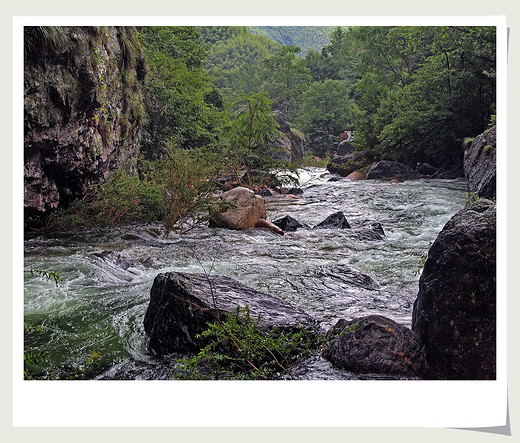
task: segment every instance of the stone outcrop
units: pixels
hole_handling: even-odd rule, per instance
[[[496,196],[496,125],[492,128],[476,137],[464,154],[464,172],[468,182],[468,190],[482,197],[495,200]]]
[[[494,379],[496,362],[496,215],[495,203],[488,200],[479,200],[459,212],[446,224],[430,249],[419,283],[419,292],[413,308],[412,328],[419,336],[425,347],[426,357],[434,375],[439,378],[452,379]]]
[[[323,356],[330,361],[336,367],[359,373],[368,373],[413,376],[420,376],[425,372],[426,366],[424,353],[417,335],[407,328],[385,317],[377,315],[372,315],[348,321],[341,318],[329,333],[329,337],[335,337],[330,347],[323,352]]]
[[[343,177],[347,177],[352,173],[364,167],[369,165],[372,160],[371,156],[367,153],[363,152],[356,152],[343,156],[333,155],[327,165],[327,170],[331,173],[336,174]]]
[[[438,171],[439,169],[427,163],[417,163],[416,168],[417,172],[423,176],[428,177],[430,177]]]
[[[344,156],[352,153],[354,148],[353,149],[353,145],[350,142],[346,140],[342,140],[338,145],[338,147],[336,153],[337,156]]]
[[[111,170],[124,166],[131,172],[135,172],[144,117],[141,92],[145,76],[144,53],[137,42],[135,27],[45,27],[47,32],[43,32],[42,27],[25,27],[24,109],[24,147],[25,191],[24,202],[26,227],[40,227],[52,210],[65,206],[85,194],[91,184],[107,177]]]
[[[415,179],[419,178],[419,173],[416,171],[401,163],[393,161],[383,160],[373,165],[370,169],[365,178],[368,180],[373,179],[389,180],[394,179],[401,180]]]
[[[176,352],[198,352],[201,344],[195,336],[207,328],[209,324],[217,321],[217,315],[222,318],[226,314],[234,314],[237,308],[249,308],[252,319],[259,320],[259,325],[262,329],[289,332],[305,329],[312,332],[317,331],[317,323],[308,315],[294,308],[279,298],[250,288],[230,278],[190,274],[173,272],[160,274],[155,278],[150,295],[150,302],[144,320],[144,326],[148,339],[148,349],[158,355]]]
[[[364,241],[382,240],[386,237],[382,226],[379,222],[371,220],[361,220],[352,226],[357,238]]]
[[[219,195],[219,198],[225,202],[230,204],[231,208],[224,212],[217,211],[211,215],[209,226],[238,230],[251,229],[257,227],[265,227],[270,229],[279,234],[283,235],[283,231],[275,225],[266,220],[266,211],[264,198],[255,194],[252,190],[242,187],[237,187]]]
[[[297,159],[302,160],[305,155],[305,149],[306,141],[303,133],[291,127],[287,116],[282,111],[276,110],[273,113],[273,117],[279,126],[280,136],[278,143],[282,150],[277,154],[277,158],[287,161],[293,161]]]

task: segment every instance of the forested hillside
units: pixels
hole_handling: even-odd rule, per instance
[[[306,54],[309,49],[313,49],[319,51],[330,43],[329,36],[334,27],[329,26],[250,26],[249,28],[252,32],[266,36],[284,45],[300,47],[302,56]]]
[[[119,142],[121,152],[128,153],[139,143],[142,156],[139,168],[140,183],[157,188],[155,195],[172,195],[173,190],[163,193],[173,180],[189,180],[163,172],[168,158],[170,171],[182,164],[187,171],[191,168],[214,176],[233,172],[234,180],[253,186],[266,186],[265,177],[260,174],[275,168],[295,168],[282,160],[302,160],[291,154],[290,140],[300,145],[306,140],[305,149],[309,156],[327,157],[335,152],[345,130],[354,132],[353,149],[362,153],[358,168],[364,168],[381,159],[396,160],[412,166],[421,161],[446,169],[460,169],[463,156],[463,141],[480,133],[495,121],[495,29],[491,27],[368,27],[334,28],[330,34],[330,42],[319,51],[310,48],[303,58],[300,47],[283,45],[244,27],[142,27],[137,30],[128,28],[95,28],[85,31],[97,36],[100,43],[83,44],[98,65],[100,57],[113,53],[110,33],[117,34],[122,56],[121,69],[128,70],[123,63],[144,54],[142,61],[129,65],[140,84],[126,82],[125,74],[120,87],[129,89],[127,108],[139,110],[139,140]],[[103,113],[111,107],[108,85],[104,85],[104,67],[95,67],[102,89],[95,94],[93,107]],[[298,37],[322,36],[316,29],[292,27],[284,30],[294,44]],[[106,128],[114,116],[103,116],[92,121],[99,128],[102,143],[107,143]],[[46,35],[73,39],[75,28],[48,28]],[[69,90],[72,84],[43,86],[45,91]],[[181,197],[187,206],[197,200],[191,195]],[[183,218],[177,213],[170,221],[171,228]],[[110,159],[111,168],[121,164],[122,157]],[[26,84],[33,82],[28,64]],[[124,161],[137,163],[136,153]],[[26,105],[31,103],[30,90],[26,90]],[[282,123],[285,136],[275,129]],[[67,52],[59,56],[65,59],[75,54]],[[79,103],[78,115],[92,110],[83,110]],[[123,212],[129,218],[132,210]]]

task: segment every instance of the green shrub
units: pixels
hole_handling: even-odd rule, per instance
[[[177,229],[181,234],[196,226],[207,222],[217,202],[213,196],[216,186],[216,179],[220,174],[220,163],[214,153],[195,150],[176,149],[171,144],[168,149],[168,156],[162,161],[163,165],[160,178],[165,192],[164,218],[163,222],[167,232]]]
[[[66,210],[60,212],[51,218],[48,227],[62,229],[85,226],[104,226],[128,224],[133,222],[142,221],[147,222],[159,219],[163,211],[164,197],[162,190],[157,184],[150,181],[142,181],[136,176],[132,176],[122,170],[118,170],[112,174],[106,182],[92,186],[87,194],[81,199],[77,200]]]
[[[180,362],[176,368],[175,377],[181,379],[270,379],[277,378],[284,373],[292,377],[289,367],[300,358],[307,356],[318,348],[318,338],[304,328],[292,333],[274,330],[265,331],[258,326],[259,321],[252,318],[248,306],[243,309],[237,308],[236,313],[227,315],[225,319],[209,324],[207,329],[200,334],[196,338],[206,343],[197,355]]]

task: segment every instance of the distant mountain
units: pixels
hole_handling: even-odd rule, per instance
[[[311,48],[320,51],[325,46],[330,44],[329,36],[334,27],[328,26],[253,26],[248,28],[255,33],[264,35],[276,41],[285,45],[293,45],[301,48],[300,55],[305,56],[306,52]]]

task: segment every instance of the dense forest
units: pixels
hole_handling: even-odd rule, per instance
[[[141,126],[139,176],[135,178],[135,167],[127,178],[124,166],[111,180],[126,180],[124,187],[101,185],[105,193],[137,187],[151,218],[163,217],[168,228],[178,227],[209,203],[205,197],[211,193],[206,178],[226,176],[239,183],[255,188],[271,185],[267,172],[277,169],[293,170],[304,161],[327,158],[335,152],[345,130],[354,132],[353,149],[364,154],[358,168],[367,168],[376,161],[387,159],[413,165],[422,161],[446,170],[461,168],[465,141],[485,130],[495,119],[496,84],[494,27],[366,27],[306,28],[304,57],[300,47],[281,44],[263,34],[282,33],[283,27],[253,32],[246,27],[143,27],[118,35],[128,63],[139,63],[137,76],[141,84],[129,85],[135,92],[131,101],[139,113],[138,121]],[[75,29],[45,27],[26,30],[26,49],[39,44],[38,38],[48,45],[66,45],[67,35]],[[279,154],[284,149],[279,129],[305,141],[305,156]],[[94,195],[82,203],[96,208],[75,208],[102,218],[99,197]],[[283,41],[297,42],[297,28],[288,27]],[[122,218],[132,218],[133,208],[118,211]],[[86,34],[103,35],[103,29],[94,27]],[[191,171],[183,178],[173,171]],[[290,128],[280,128],[280,115],[284,124]],[[323,47],[326,30],[328,43]]]

